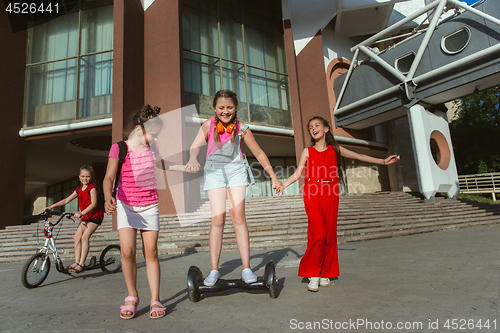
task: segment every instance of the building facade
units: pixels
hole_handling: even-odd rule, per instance
[[[332,80],[349,69],[349,48],[386,27],[404,11],[395,9],[406,1],[359,1],[352,7],[337,1],[304,2],[289,0],[167,0],[145,1],[136,0],[94,1],[61,1],[57,13],[31,15],[5,10],[0,11],[1,69],[1,94],[4,107],[0,111],[6,124],[0,147],[3,158],[1,165],[3,189],[0,202],[7,218],[0,221],[0,228],[23,223],[23,216],[40,213],[44,207],[69,195],[78,185],[77,175],[80,165],[93,165],[100,183],[105,173],[108,152],[112,143],[122,140],[129,117],[147,103],[159,106],[162,114],[194,104],[199,119],[209,119],[213,114],[212,97],[220,89],[232,89],[239,96],[238,118],[248,124],[282,181],[292,174],[302,150],[311,143],[306,127],[310,117],[319,115],[328,120],[338,141],[353,150],[378,157],[398,153],[409,162],[385,168],[344,159],[349,194],[393,190],[418,191],[411,151],[401,147],[409,141],[408,122],[397,120],[360,130],[336,128],[332,111],[336,103]],[[168,177],[169,183],[184,184],[175,188],[167,186],[160,190],[160,213],[190,212],[192,203],[204,200],[204,194],[199,190],[202,177],[179,173]],[[183,140],[184,120],[174,118],[168,126],[170,145],[179,147],[184,153],[171,157],[174,163],[187,163],[186,144]],[[256,184],[249,188],[247,196],[273,195],[268,180],[247,149],[248,160],[254,167]],[[300,192],[300,182],[287,190],[289,194]],[[423,7],[423,1],[410,1],[410,6]],[[75,210],[76,206],[67,206],[65,210]]]

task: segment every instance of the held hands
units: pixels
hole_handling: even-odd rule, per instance
[[[272,180],[272,186],[274,190],[275,188],[276,194],[278,194],[279,195],[283,193],[284,189],[282,182],[276,178]]]
[[[399,155],[392,155],[388,157],[383,160],[384,161],[384,165],[387,165],[395,163],[400,159]]]
[[[278,189],[276,190],[276,194],[278,195],[282,195],[286,187],[283,183],[282,186]]]
[[[81,218],[82,217],[82,213],[80,212],[74,212],[73,215],[73,217],[77,218]]]
[[[107,214],[111,215],[115,212],[116,208],[116,200],[115,198],[111,196],[105,200],[104,207],[105,210]]]
[[[190,160],[186,165],[185,171],[191,173],[195,173],[199,171],[201,166],[200,165],[197,160]]]

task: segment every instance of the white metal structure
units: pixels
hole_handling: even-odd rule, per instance
[[[335,107],[333,111],[335,116],[340,115],[361,105],[366,104],[393,93],[402,89],[404,89],[406,96],[412,102],[407,106],[410,107],[419,101],[413,97],[414,90],[419,83],[466,64],[494,53],[500,51],[500,44],[494,45],[431,71],[415,77],[416,71],[421,62],[425,50],[428,46],[430,40],[438,25],[440,15],[433,15],[428,28],[417,33],[418,34],[425,34],[421,44],[416,54],[410,69],[406,75],[397,70],[394,65],[383,60],[370,46],[391,33],[399,30],[402,26],[418,17],[433,11],[436,13],[443,13],[448,10],[445,6],[454,5],[457,12],[460,9],[469,11],[488,21],[500,26],[500,20],[494,17],[456,0],[437,0],[412,14],[399,22],[380,32],[350,49],[354,54],[349,70]],[[352,72],[353,68],[359,64],[359,55],[360,51],[381,66],[394,76],[399,82],[398,84],[351,104],[340,107],[345,90]]]

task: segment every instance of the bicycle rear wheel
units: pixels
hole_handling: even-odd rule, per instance
[[[50,271],[50,260],[49,256],[42,252],[38,252],[30,257],[23,267],[22,274],[21,278],[23,286],[30,289],[35,288],[42,284],[47,277]]]
[[[106,247],[102,252],[100,256],[99,264],[102,271],[107,274],[114,273],[118,272],[121,268],[121,251],[119,245],[114,244]]]

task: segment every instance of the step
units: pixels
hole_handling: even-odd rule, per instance
[[[345,195],[340,197],[337,234],[339,243],[374,239],[462,228],[478,225],[500,223],[500,205],[491,205],[437,198],[436,202],[428,202],[403,192],[380,192],[375,194],[355,195]],[[307,219],[301,194],[289,196],[247,199],[245,203],[247,223],[250,235],[251,248],[279,248],[298,245],[304,246],[307,241]],[[159,253],[162,255],[208,251],[208,236],[210,228],[210,206],[205,203],[192,213],[160,216]],[[7,227],[5,230],[0,230],[0,262],[25,260],[33,254],[39,243],[43,241],[43,222],[29,225]],[[102,226],[94,234],[91,241],[91,255],[98,256],[104,247],[113,243],[118,243],[118,233],[112,230],[111,216],[106,216]],[[73,258],[73,235],[76,225],[66,220],[55,232],[59,255],[63,258]],[[222,249],[227,250],[237,249],[234,232],[229,213],[227,213]],[[53,216],[52,221],[58,220]]]

